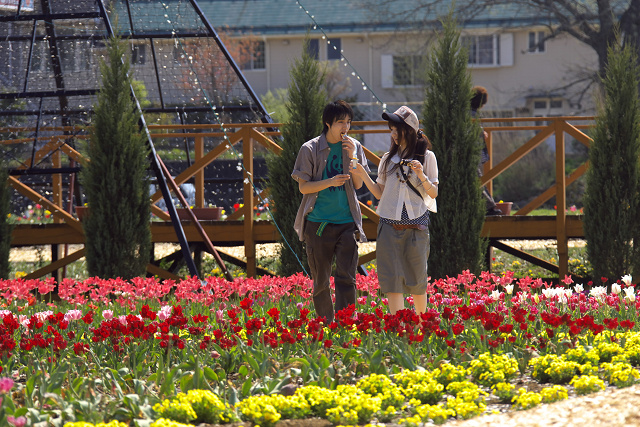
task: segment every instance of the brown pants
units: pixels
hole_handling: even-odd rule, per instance
[[[313,301],[317,316],[326,318],[327,322],[332,322],[334,318],[334,305],[332,301],[330,286],[330,280],[333,260],[335,255],[336,268],[334,276],[335,292],[335,312],[343,309],[356,302],[356,271],[358,258],[357,243],[355,235],[356,227],[354,223],[340,224],[327,224],[322,231],[320,236],[316,235],[321,223],[306,221],[304,229],[304,238],[310,271],[313,281]]]

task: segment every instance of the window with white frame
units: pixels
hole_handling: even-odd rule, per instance
[[[382,87],[386,88],[399,87],[408,87],[425,85],[425,68],[427,57],[420,55],[381,55],[381,67]]]
[[[545,31],[540,31],[536,32],[532,30],[529,34],[528,42],[529,46],[529,52],[535,52],[540,53],[545,52],[546,48],[545,43]]]
[[[261,70],[266,68],[265,47],[265,42],[261,40],[252,43],[251,53],[250,58],[248,61],[241,65],[241,69],[246,70]]]
[[[513,34],[508,33],[502,34],[466,35],[461,38],[462,45],[467,48],[469,56],[468,63],[470,67],[496,67],[509,66],[513,65]]]
[[[462,43],[468,50],[469,58],[468,63],[472,65],[491,65],[496,66],[500,65],[500,41],[498,35],[483,35],[481,36],[466,36],[462,38]]]
[[[563,115],[565,103],[563,98],[555,97],[540,97],[530,99],[532,115],[535,117],[549,117],[558,116]],[[537,121],[535,125],[541,125],[546,122],[541,121]]]

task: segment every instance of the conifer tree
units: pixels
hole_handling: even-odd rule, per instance
[[[598,282],[603,276],[613,282],[627,274],[640,275],[640,107],[638,88],[640,76],[635,47],[627,45],[621,49],[619,42],[609,46],[606,76],[602,81],[604,98],[599,106],[592,142],[589,152],[590,166],[587,173],[584,201],[584,230],[587,243],[587,254],[593,269],[593,277]]]
[[[124,43],[115,37],[108,40],[106,61],[101,62],[102,86],[97,98],[88,151],[90,162],[85,165],[81,174],[82,182],[90,207],[89,214],[83,223],[86,239],[86,256],[89,275],[104,278],[120,277],[124,279],[145,275],[146,266],[150,259],[151,247],[149,183],[147,175],[148,161],[148,145],[139,128],[140,113],[137,109],[131,93],[131,80],[128,74],[129,66]]]
[[[425,99],[423,109],[423,121],[425,133],[432,143],[439,170],[439,193],[437,198],[438,212],[430,216],[431,250],[429,264],[429,275],[433,278],[453,277],[467,269],[474,273],[480,273],[486,242],[480,236],[485,214],[485,204],[482,198],[477,169],[480,159],[481,140],[479,124],[472,120],[470,110],[472,87],[471,77],[467,69],[468,54],[460,42],[460,32],[451,13],[443,23],[443,30],[429,59]]]
[[[282,143],[283,152],[278,156],[269,156],[268,161],[269,188],[272,202],[274,219],[281,231],[280,260],[278,274],[286,276],[302,271],[300,261],[308,272],[308,265],[305,251],[293,227],[295,219],[302,197],[296,181],[291,176],[299,150],[305,142],[321,134],[323,129],[322,118],[323,110],[328,101],[324,86],[324,74],[321,70],[317,61],[308,54],[309,37],[304,42],[302,56],[295,61],[290,73],[291,79],[288,90],[288,99],[286,104],[289,120],[282,128]],[[289,244],[294,251],[289,250]]]
[[[7,219],[10,212],[11,189],[8,183],[8,170],[4,165],[0,164],[0,279],[9,279],[10,269],[9,259],[10,253],[11,236],[12,226]]]

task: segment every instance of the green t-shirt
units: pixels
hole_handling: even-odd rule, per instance
[[[309,214],[307,220],[315,222],[327,222],[337,224],[349,223],[354,221],[349,207],[345,186],[343,185],[338,187],[330,187],[320,191],[313,209]],[[342,148],[342,142],[336,143],[328,143],[331,151],[328,157],[326,166],[323,172],[323,179],[327,179],[343,173]]]

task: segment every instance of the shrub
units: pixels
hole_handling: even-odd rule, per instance
[[[640,82],[640,67],[638,66],[636,48],[628,44],[621,48],[619,40],[611,44],[608,50],[606,74],[602,82],[604,87],[604,101],[600,104],[589,155],[590,165],[586,175],[586,190],[584,198],[584,229],[588,255],[596,278],[605,277],[615,280],[626,274],[640,275],[640,216],[638,212],[640,205],[640,100],[638,94],[638,86]]]
[[[9,258],[10,254],[11,236],[12,224],[9,223],[8,216],[10,213],[10,208],[11,190],[8,181],[9,174],[7,169],[0,163],[0,279],[9,279],[10,269]]]
[[[128,57],[125,53],[125,45],[119,38],[110,38],[107,47],[107,62],[101,62],[102,82],[92,123],[91,137],[88,149],[90,161],[81,172],[82,183],[89,202],[90,212],[83,223],[86,239],[85,246],[88,272],[90,276],[128,279],[146,274],[146,267],[151,255],[149,184],[147,176],[148,162],[148,146],[139,128],[140,114],[132,97]]]
[[[443,23],[444,27],[430,60],[423,111],[425,133],[433,144],[433,150],[437,158],[439,173],[438,213],[431,216],[430,229],[432,242],[437,242],[438,250],[430,252],[430,277],[437,278],[453,277],[466,269],[478,274],[482,265],[485,243],[480,236],[486,208],[476,170],[480,160],[480,126],[471,119],[470,106],[472,83],[467,67],[468,55],[466,49],[460,44],[460,33],[451,14]]]

